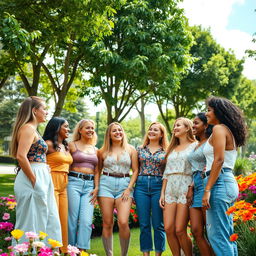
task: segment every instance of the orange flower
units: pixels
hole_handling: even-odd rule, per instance
[[[238,234],[236,233],[232,234],[230,237],[230,241],[232,242],[237,240],[238,238]]]
[[[235,210],[236,212],[236,207],[235,206],[231,206],[226,212],[228,215],[232,214]]]
[[[242,219],[244,222],[252,219],[253,215],[250,211],[245,211],[243,215],[242,214]]]

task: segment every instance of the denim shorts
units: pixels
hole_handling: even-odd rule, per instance
[[[191,206],[191,208],[200,207],[202,207],[202,199],[204,192],[204,188],[203,179],[201,175],[203,173],[199,171],[197,171],[193,173],[194,190],[193,197],[193,202]]]
[[[120,198],[125,190],[126,189],[128,188],[130,180],[130,177],[121,177],[123,178],[117,177],[113,177],[105,175],[101,175],[100,180],[98,197],[109,197],[115,199]],[[133,190],[130,194],[130,197],[133,198]]]

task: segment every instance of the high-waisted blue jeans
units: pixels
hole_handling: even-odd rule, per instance
[[[68,235],[69,245],[76,246],[81,249],[90,249],[90,242],[92,230],[92,223],[93,219],[94,205],[89,202],[91,198],[90,194],[93,190],[94,186],[94,180],[84,180],[80,178],[69,176],[67,191],[68,189]]]
[[[238,196],[239,191],[238,186],[231,169],[224,168],[221,172],[216,182],[211,190],[210,203],[211,207],[207,210],[206,215],[206,223],[208,238],[216,256],[234,256],[238,255],[237,250],[237,246],[236,242],[230,242],[230,235],[232,235],[234,231],[233,226],[233,215],[227,215],[226,212],[234,203]],[[204,184],[206,185],[209,177],[204,178]]]
[[[145,252],[152,251],[153,249],[151,229],[151,222],[154,230],[154,243],[156,252],[161,252],[165,250],[165,234],[163,222],[163,214],[162,210],[159,205],[159,201],[161,192],[162,184],[162,177],[158,176],[138,176],[134,192],[134,196],[136,203],[136,207],[138,215],[140,226],[140,251]]]

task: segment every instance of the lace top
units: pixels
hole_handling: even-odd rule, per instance
[[[106,157],[103,162],[103,170],[104,172],[115,173],[129,174],[130,169],[131,165],[131,158],[129,153],[125,151],[122,155],[121,153],[119,160],[116,159],[116,156],[108,155]]]
[[[27,155],[28,160],[31,162],[41,162],[46,163],[46,153],[48,149],[48,147],[45,141],[40,137],[39,138],[36,142],[32,144],[29,151]]]
[[[205,144],[204,142],[201,146],[191,151],[189,155],[188,156],[188,161],[190,162],[191,166],[192,172],[199,171],[203,171],[206,166],[206,159],[203,153],[203,149],[204,149]]]
[[[188,156],[190,153],[190,152],[194,150],[197,144],[197,142],[192,142],[187,148],[182,151],[177,152],[174,150],[170,153],[167,159],[166,166],[163,176],[163,179],[167,179],[167,176],[172,173],[181,173],[190,174],[192,175],[191,165],[189,161],[188,160]]]
[[[147,146],[143,147],[139,147],[137,148],[139,163],[140,168],[139,171],[139,175],[147,175],[162,176],[163,174],[160,167],[161,167],[161,164],[165,157],[166,152],[162,149],[157,150],[157,151],[152,154]]]

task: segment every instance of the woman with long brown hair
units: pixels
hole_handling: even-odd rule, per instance
[[[45,101],[39,97],[31,96],[24,100],[19,109],[13,129],[11,147],[11,153],[13,157],[17,159],[20,167],[21,168],[16,177],[14,185],[14,189],[17,201],[15,229],[20,229],[26,232],[32,231],[38,233],[41,231],[47,233],[48,237],[61,242],[61,230],[58,212],[56,202],[54,196],[54,189],[49,169],[46,163],[46,159],[47,145],[37,131],[37,126],[41,123],[46,121],[47,111]],[[20,242],[25,241],[25,239],[21,238]]]
[[[173,256],[180,256],[181,250],[182,249],[186,256],[192,256],[192,243],[187,233],[187,226],[189,218],[189,208],[187,204],[186,196],[188,191],[188,187],[192,181],[192,172],[190,163],[188,161],[188,155],[195,147],[197,143],[192,133],[192,121],[186,118],[181,117],[176,120],[174,124],[173,133],[169,147],[168,147],[165,159],[166,161],[166,165],[163,177],[163,182],[160,201],[159,199],[160,206],[163,208],[164,218],[164,225],[168,243],[172,252]]]
[[[167,132],[164,126],[158,122],[154,122],[150,124],[142,145],[137,149],[139,162],[139,175],[137,179],[134,194],[140,227],[140,249],[144,256],[149,256],[153,248],[151,225],[153,226],[154,232],[154,245],[155,255],[160,256],[165,249],[165,234],[163,222],[163,212],[159,205],[159,201],[161,193],[163,172],[162,167],[161,169],[164,160],[168,144]]]
[[[133,186],[137,178],[138,172],[138,159],[136,149],[128,144],[124,131],[120,123],[114,122],[109,125],[106,131],[103,147],[98,151],[99,163],[99,169],[102,173],[100,180],[98,199],[102,214],[103,224],[102,239],[105,250],[106,256],[113,256],[113,250],[112,238],[113,230],[113,212],[115,206],[118,213],[119,236],[121,248],[121,255],[126,256],[128,252],[130,237],[130,231],[128,222],[129,218],[133,195]],[[134,170],[132,176],[130,179],[130,169]]]

